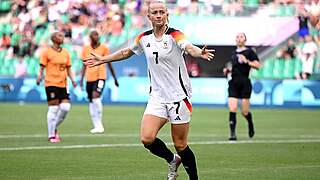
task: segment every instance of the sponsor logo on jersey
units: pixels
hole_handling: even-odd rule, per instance
[[[150,47],[150,43],[149,42],[146,46],[146,47]]]
[[[175,121],[180,120],[182,119],[178,116],[173,120],[177,120]]]

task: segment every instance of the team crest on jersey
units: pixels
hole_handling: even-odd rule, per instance
[[[150,47],[150,43],[149,42],[146,46],[146,47]]]
[[[168,47],[168,42],[166,41],[164,41],[163,44],[164,49],[167,49]]]

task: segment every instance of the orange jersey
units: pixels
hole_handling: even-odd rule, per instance
[[[95,81],[99,79],[106,79],[106,68],[105,64],[101,64],[101,65],[93,67],[87,67],[86,70],[86,78],[88,82],[91,82]],[[105,56],[109,54],[109,49],[104,44],[100,44],[97,48],[93,49],[91,45],[87,45],[83,47],[82,52],[82,57],[81,55],[82,60],[87,58],[91,57],[90,53],[92,52],[101,56]]]
[[[46,70],[45,79],[45,85],[46,87],[50,86],[63,87],[67,87],[67,67],[71,67],[71,64],[70,55],[67,50],[63,49],[59,52],[50,47],[50,48],[45,49],[41,54],[40,59],[40,64],[44,66],[45,66]]]

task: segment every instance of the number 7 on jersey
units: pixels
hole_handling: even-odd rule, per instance
[[[158,63],[158,52],[153,52],[153,54],[155,55],[155,59],[157,65]]]

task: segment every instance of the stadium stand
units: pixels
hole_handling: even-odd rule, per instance
[[[79,59],[79,53],[81,45],[88,42],[87,35],[91,28],[97,28],[101,33],[101,41],[108,44],[112,51],[132,40],[140,31],[148,26],[148,22],[144,15],[146,8],[141,0],[135,1],[88,1],[82,1],[52,0],[48,1],[36,0],[27,1],[23,0],[16,1],[2,0],[0,3],[0,35],[1,39],[0,46],[0,75],[5,76],[12,76],[15,72],[14,66],[19,56],[23,57],[27,65],[27,76],[35,77],[39,68],[39,49],[48,45],[50,33],[56,29],[64,31],[66,36],[65,46],[70,52],[73,65],[73,71],[77,74],[80,70],[82,65]],[[296,16],[301,8],[301,4],[295,4],[291,1],[264,1],[264,4],[260,4],[262,1],[256,0],[232,1],[186,1],[172,0],[168,1],[170,14],[178,16],[186,14],[190,14],[195,16],[202,15],[208,15],[216,17],[241,16]],[[259,70],[252,70],[251,77],[255,79],[290,79],[294,78],[296,74],[300,72],[302,67],[299,55],[298,57],[287,59],[282,57],[278,58],[275,53],[263,59],[263,67]],[[7,42],[11,42],[9,46],[5,46],[3,42]],[[313,30],[314,35],[318,33],[318,30]],[[315,64],[315,71],[317,71],[316,64],[318,63],[318,59]],[[279,44],[278,51],[282,48]],[[3,38],[7,35],[7,39]],[[306,6],[309,4],[302,4]]]
[[[133,37],[137,34],[139,28],[145,26],[141,18],[141,2],[133,2],[129,3],[125,1],[120,1],[114,4],[101,1],[88,1],[81,3],[74,1],[57,1],[53,0],[49,1],[34,0],[30,1],[21,0],[17,1],[6,1],[0,1],[1,22],[0,31],[0,38],[4,37],[4,33],[9,36],[10,47],[1,46],[0,61],[1,66],[0,75],[9,76],[14,75],[14,65],[17,57],[23,57],[27,65],[27,74],[32,77],[36,76],[39,64],[39,49],[48,45],[50,33],[54,30],[61,30],[65,32],[66,37],[65,46],[71,53],[72,62],[74,63],[74,71],[79,72],[82,66],[78,56],[80,47],[87,42],[87,34],[91,28],[97,28],[101,33],[101,41],[108,44],[111,47],[117,47]]]

